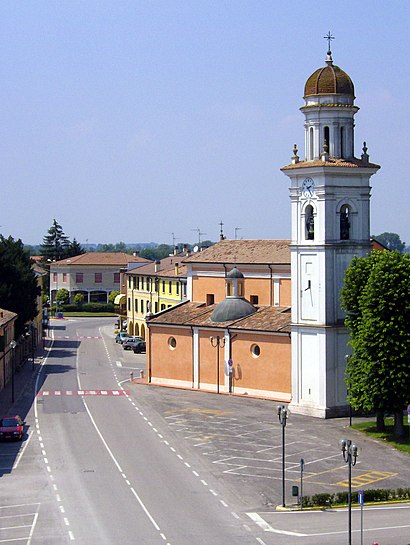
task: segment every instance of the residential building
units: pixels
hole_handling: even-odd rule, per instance
[[[129,263],[126,275],[126,289],[127,332],[132,335],[136,335],[146,338],[146,317],[168,309],[187,299],[187,267],[180,262],[186,255],[176,254],[135,268],[135,263]],[[123,301],[124,297],[118,297],[119,302]]]
[[[15,336],[15,322],[17,318],[17,314],[13,312],[0,308],[0,390],[2,390],[9,380],[12,372],[12,358],[14,357],[13,350],[10,345],[10,342],[14,340]]]
[[[59,290],[64,288],[69,292],[70,298],[70,302],[73,302],[74,296],[78,293],[83,293],[86,302],[94,302],[107,303],[109,293],[113,291],[120,291],[120,269],[126,267],[128,263],[133,263],[137,266],[144,265],[150,261],[135,255],[131,255],[124,253],[112,253],[90,252],[56,262],[50,263],[50,301],[53,303]]]

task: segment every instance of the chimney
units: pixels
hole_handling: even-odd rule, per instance
[[[175,263],[175,276],[178,276],[179,274],[179,263]]]
[[[178,245],[174,246],[174,255],[177,255],[178,253],[178,246],[176,246]]]
[[[160,261],[158,260],[156,260],[154,264],[154,271],[155,273],[159,272],[160,268]]]

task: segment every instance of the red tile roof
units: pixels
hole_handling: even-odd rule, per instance
[[[250,316],[233,321],[220,323],[213,322],[210,317],[216,305],[207,306],[203,303],[190,302],[188,301],[165,311],[151,318],[148,323],[149,326],[158,324],[165,325],[170,325],[206,327],[225,328],[235,329],[245,331],[281,332],[290,333],[291,316],[289,308],[284,308],[267,306],[257,308],[257,312]]]
[[[127,263],[134,262],[149,263],[149,260],[139,257],[120,252],[105,253],[101,252],[89,252],[84,254],[83,254],[58,261],[50,264],[52,266],[61,266],[78,265],[83,266],[83,265],[106,266],[114,266],[123,267],[127,265]]]
[[[186,277],[187,273],[187,267],[182,264],[182,260],[186,257],[185,253],[184,255],[174,255],[163,258],[156,266],[155,262],[150,262],[135,269],[131,269],[127,274],[135,274],[148,276],[169,277]],[[175,274],[175,267],[178,263],[178,275]]]
[[[372,163],[363,161],[355,158],[349,159],[337,159],[329,157],[327,161],[323,161],[319,159],[311,161],[301,161],[297,163],[287,165],[281,168],[282,171],[287,170],[303,168],[312,167],[337,167],[360,168],[365,168],[378,169],[381,167],[379,165]]]
[[[0,326],[3,326],[15,319],[17,318],[17,314],[13,312],[3,309],[0,308]]]
[[[184,259],[184,263],[206,263],[235,264],[239,265],[244,264],[290,264],[290,252],[289,247],[290,241],[286,240],[223,240],[208,248],[189,257]]]

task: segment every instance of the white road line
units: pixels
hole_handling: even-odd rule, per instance
[[[257,513],[247,513],[248,517],[256,523],[260,527],[266,532],[271,532],[286,535],[298,537],[305,537],[310,534],[307,534],[295,532],[283,530],[279,530],[274,528],[270,525]],[[321,535],[320,533],[316,535]]]
[[[120,361],[116,361],[117,368],[118,367],[122,367],[122,363]]]
[[[33,522],[31,528],[27,542],[27,545],[30,545],[32,540],[32,538],[37,521],[38,517],[38,511],[37,511],[34,516]]]
[[[27,441],[24,443],[23,447],[20,451],[12,468],[13,470],[17,468],[22,457],[27,447],[32,436],[32,433],[30,433],[29,432]]]

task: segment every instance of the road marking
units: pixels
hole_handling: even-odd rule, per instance
[[[63,395],[72,396],[78,396],[82,397],[87,396],[125,396],[129,395],[129,390],[119,389],[121,390],[78,390],[74,391],[70,390],[54,390],[56,391],[49,390],[45,390],[41,391],[36,395],[39,396],[47,397],[54,396],[65,396]]]
[[[122,363],[120,361],[116,361],[117,368],[118,367],[122,367]]]
[[[371,471],[360,475],[356,475],[351,481],[353,487],[358,487],[369,484],[381,481],[398,475],[398,473],[382,472],[375,471]],[[334,484],[341,486],[348,487],[349,485],[348,480],[343,480]]]
[[[289,531],[276,529],[269,524],[257,513],[247,513],[248,517],[250,518],[260,527],[266,532],[271,532],[286,535],[298,537],[305,537],[309,534],[304,534],[296,532]]]

